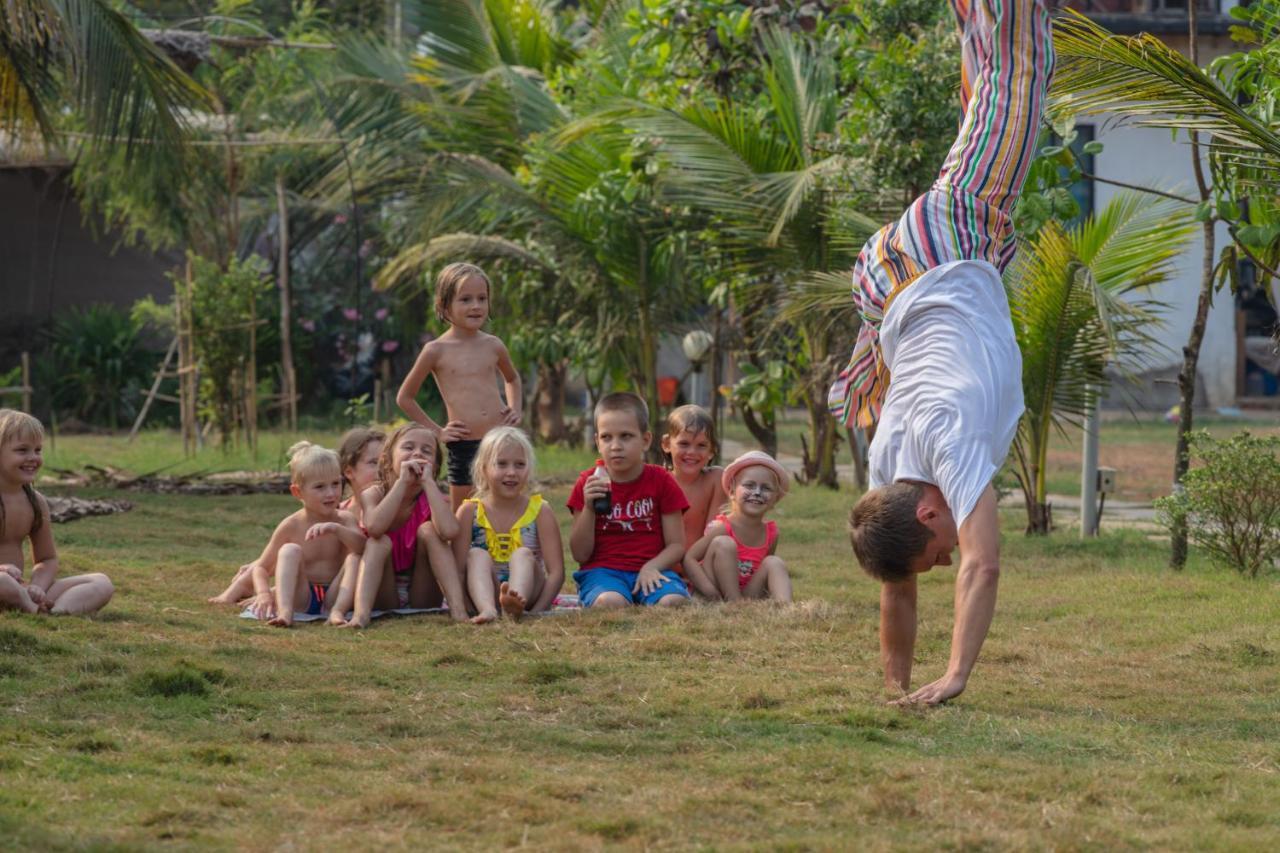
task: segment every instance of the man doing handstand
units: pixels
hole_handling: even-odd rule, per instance
[[[1046,0],[952,0],[963,33],[962,90],[965,112],[958,136],[933,187],[913,203],[901,219],[878,232],[864,246],[854,271],[854,291],[863,323],[850,364],[831,389],[832,412],[844,422],[875,430],[869,449],[870,490],[853,507],[849,525],[854,552],[863,569],[882,582],[880,638],[886,684],[912,703],[937,704],[962,693],[990,626],[997,592],[999,536],[996,496],[990,482],[1006,458],[1023,406],[1020,356],[1000,275],[1014,255],[1011,213],[1032,159],[1042,103],[1053,65]],[[955,590],[955,621],[949,665],[941,678],[909,693],[917,619],[917,574],[950,563],[957,544],[961,555]]]

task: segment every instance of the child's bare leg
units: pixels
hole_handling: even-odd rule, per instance
[[[271,619],[268,624],[279,627],[291,627],[295,610],[305,608],[308,601],[306,585],[302,582],[302,548],[294,543],[288,543],[281,547],[277,557],[275,595],[277,612],[275,618]]]
[[[425,548],[431,571],[438,586],[448,603],[451,618],[459,622],[468,620],[468,601],[461,576],[449,544],[437,534],[432,523],[421,525],[418,532],[419,549]]]
[[[467,556],[466,572],[468,589],[472,601],[478,612],[471,620],[475,625],[494,621],[498,616],[494,593],[494,565],[491,555],[482,548],[469,548]]]
[[[540,595],[545,579],[545,571],[532,551],[525,547],[520,547],[513,553],[509,563],[509,581],[503,584],[499,591],[499,602],[504,613],[510,618],[518,620],[533,601]]]
[[[726,601],[740,601],[742,596],[738,581],[739,576],[737,543],[729,536],[723,535],[715,538],[708,547],[706,565],[714,579],[719,597]]]
[[[99,573],[94,573],[58,580],[50,587],[47,598],[51,603],[50,613],[57,615],[85,615],[95,613],[108,603],[114,593],[114,586],[106,575]]]
[[[654,606],[661,607],[672,607],[685,606],[689,601],[689,597],[675,594],[668,594],[659,599]]]
[[[354,554],[349,554],[344,561],[343,566],[338,576],[330,586],[332,597],[326,603],[329,609],[328,624],[340,625],[346,622],[346,613],[353,608],[355,592],[355,587],[358,580],[360,561],[360,555]]]
[[[591,609],[621,609],[630,606],[631,602],[618,593],[610,591],[606,591],[599,594],[591,604]]]
[[[389,560],[392,546],[388,537],[382,536],[367,540],[363,555],[360,560],[355,586],[352,618],[345,623],[345,627],[363,628],[368,626],[375,603],[381,603],[380,587],[385,585],[383,581],[389,581],[391,585],[391,595],[394,599],[394,580]]]
[[[40,609],[31,599],[25,587],[7,573],[0,572],[0,609],[13,608],[29,613],[35,613]]]
[[[792,602],[792,587],[790,578],[786,568],[785,561],[775,555],[769,555],[762,562],[756,576],[766,575],[764,583],[769,597],[779,602],[788,603]]]
[[[722,598],[704,563],[687,556],[683,559],[683,565],[686,577],[692,590],[701,596],[712,601],[718,601]]]
[[[228,587],[218,595],[207,599],[208,603],[219,604],[236,604],[253,595],[254,591],[251,565],[246,565],[241,567]]]

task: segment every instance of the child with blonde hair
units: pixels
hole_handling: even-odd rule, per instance
[[[318,616],[330,610],[330,589],[340,576],[347,556],[363,551],[365,538],[352,514],[339,508],[342,488],[341,466],[336,452],[302,440],[288,449],[291,480],[290,493],[302,503],[303,507],[280,522],[258,560],[252,564],[251,575],[255,593],[250,606],[255,616],[277,627],[291,627],[297,610]],[[277,583],[273,591],[269,584],[273,574]]]
[[[96,613],[111,599],[115,589],[105,574],[96,573],[57,579],[59,563],[53,539],[49,509],[46,500],[33,486],[42,463],[44,431],[39,420],[20,411],[0,408],[0,610],[11,608],[30,613],[43,612],[82,615]],[[24,540],[29,540],[33,564],[30,580],[24,584]]]
[[[561,537],[551,505],[538,494],[529,494],[529,484],[534,472],[534,453],[527,436],[517,428],[505,426],[490,430],[479,445],[472,472],[476,491],[458,510],[457,518],[460,534],[453,540],[456,563],[465,568],[469,593],[479,614],[471,620],[476,623],[492,622],[497,616],[497,605],[510,618],[517,620],[527,611],[540,612],[549,609],[564,581],[564,564]]]
[[[344,434],[340,441],[338,455],[343,485],[350,488],[352,494],[339,505],[340,509],[352,512],[358,522],[362,516],[357,496],[377,479],[377,462],[386,434],[374,427],[356,427]],[[253,567],[263,561],[265,554],[251,563],[241,566],[231,583],[221,594],[208,599],[210,604],[238,604],[254,594],[252,575]],[[348,582],[340,583],[339,591],[348,593],[345,599],[340,593],[330,608],[330,622],[337,622],[350,608],[354,577]],[[344,573],[358,571],[359,554],[350,554],[343,568]],[[269,572],[274,566],[267,564]]]
[[[361,628],[368,626],[373,609],[422,608],[438,607],[447,599],[451,616],[458,621],[468,619],[467,604],[463,586],[448,542],[457,535],[457,522],[434,478],[435,436],[426,426],[411,422],[395,430],[384,444],[379,458],[378,481],[360,494],[364,526],[369,538],[359,567],[352,618],[345,623],[346,627]]]
[[[709,519],[725,505],[727,496],[721,483],[723,468],[710,464],[719,450],[714,421],[708,411],[698,405],[686,405],[674,409],[668,416],[660,445],[668,467],[689,502],[689,508],[682,517],[686,544],[693,544],[701,537]],[[686,556],[680,565],[690,585],[703,598],[720,599],[713,581],[701,563]]]
[[[688,557],[699,562],[710,576],[716,590],[715,599],[729,601],[770,597],[781,602],[790,602],[792,598],[791,582],[784,561],[776,555],[778,533],[775,521],[766,521],[765,516],[787,492],[790,478],[786,469],[769,455],[760,451],[751,451],[739,457],[724,470],[722,477],[723,487],[730,497],[730,512],[718,515],[707,527],[705,533],[689,550]]]
[[[472,492],[471,473],[473,460],[481,440],[491,428],[521,423],[522,382],[501,339],[481,331],[490,311],[491,284],[482,269],[470,263],[447,264],[436,279],[435,310],[439,319],[450,327],[444,334],[426,344],[397,393],[397,403],[409,419],[430,429],[438,442],[447,446],[450,499],[455,511]],[[434,377],[447,411],[447,423],[442,427],[435,423],[416,402],[416,396],[428,376]],[[500,376],[504,384],[505,403],[498,393],[496,378]]]

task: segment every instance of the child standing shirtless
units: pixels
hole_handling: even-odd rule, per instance
[[[468,263],[453,263],[443,269],[436,280],[435,313],[450,329],[425,346],[397,393],[397,403],[409,418],[429,428],[447,448],[451,506],[455,512],[472,493],[471,466],[481,440],[491,428],[502,425],[517,426],[521,421],[522,383],[504,344],[497,337],[480,331],[490,315],[490,280],[480,268]],[[428,375],[433,375],[446,407],[447,423],[440,428],[416,402],[416,396]],[[494,377],[502,376],[506,403],[499,395]]]
[[[114,588],[107,576],[99,573],[56,579],[59,568],[47,502],[33,485],[42,462],[43,426],[34,417],[15,410],[0,409],[0,610],[11,608],[30,613],[45,612],[56,614],[92,614],[101,609],[113,596]],[[24,555],[22,542],[30,539],[33,563],[30,583],[23,584]]]

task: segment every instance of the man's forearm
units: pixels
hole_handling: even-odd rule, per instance
[[[955,607],[955,621],[948,672],[966,679],[975,664],[990,627],[996,604],[999,570],[996,564],[971,562],[962,559],[956,582]]]
[[[881,591],[881,614],[880,631],[881,659],[884,670],[886,687],[905,691],[909,689],[912,668],[917,625],[917,608],[915,579],[895,584],[883,583]]]

